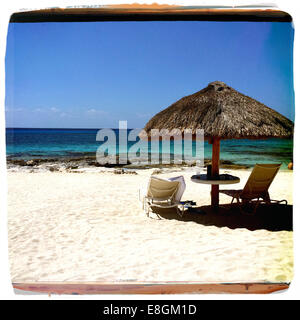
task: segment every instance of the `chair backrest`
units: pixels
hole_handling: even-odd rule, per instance
[[[150,177],[150,178],[147,191],[147,196],[152,198],[159,199],[169,199],[173,200],[176,194],[180,182],[178,181],[170,181],[162,179],[155,177]]]
[[[175,177],[169,178],[166,180],[173,181],[178,181],[179,183],[178,189],[175,195],[175,199],[176,201],[180,201],[186,188],[185,180],[183,176],[179,176]]]
[[[241,195],[241,198],[254,198],[265,195],[267,193],[268,189],[280,168],[281,164],[256,164],[251,173],[246,183]]]

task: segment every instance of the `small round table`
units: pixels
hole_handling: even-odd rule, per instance
[[[216,177],[215,178],[211,177],[207,177],[207,174],[201,174],[199,175],[194,175],[191,177],[191,181],[197,183],[203,184],[216,185],[218,186],[224,184],[232,184],[239,183],[241,178],[227,174],[220,174]],[[214,209],[218,209],[219,205],[219,192],[216,193],[218,194],[211,193],[211,204]]]

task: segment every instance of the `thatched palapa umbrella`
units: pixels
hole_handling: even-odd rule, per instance
[[[191,95],[182,98],[157,114],[153,118],[149,120],[144,129],[149,136],[151,133],[151,129],[166,129],[171,130],[176,128],[182,130],[190,128],[194,134],[197,129],[204,129],[204,138],[212,144],[212,174],[214,177],[219,175],[219,165],[220,139],[262,139],[271,137],[286,138],[292,137],[294,125],[292,121],[272,109],[250,97],[243,94],[230,87],[223,82],[216,81],[211,83],[205,88]],[[218,185],[212,185],[212,206],[218,205],[219,199],[219,189]]]

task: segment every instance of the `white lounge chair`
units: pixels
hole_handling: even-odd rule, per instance
[[[181,176],[168,179],[164,179],[153,176],[151,176],[148,183],[147,189],[144,195],[139,199],[143,201],[143,208],[148,217],[153,207],[166,208],[176,208],[177,213],[182,217],[184,210],[184,204],[180,203],[181,198],[185,190],[185,182],[183,177]]]

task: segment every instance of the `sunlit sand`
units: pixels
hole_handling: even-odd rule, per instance
[[[151,218],[147,218],[138,199],[138,191],[147,181],[153,170],[139,170],[137,175],[87,172],[79,173],[53,172],[8,172],[8,223],[9,257],[12,282],[68,281],[131,282],[191,281],[196,282],[291,282],[293,275],[293,236],[291,228],[278,226],[273,230],[258,227],[248,228],[239,217],[234,222],[232,216],[224,211],[213,215],[209,210],[205,213],[188,213],[182,219],[173,212],[164,212],[159,220],[154,212]],[[160,174],[161,178],[183,174],[187,185],[183,200],[195,200],[198,207],[210,205],[210,186],[191,183],[192,171],[177,172]],[[270,191],[271,199],[286,199],[292,205],[292,172],[280,171],[271,186]],[[226,188],[242,188],[250,174],[250,170],[221,170],[241,177],[241,182]],[[231,198],[220,194],[220,204],[229,203]]]

